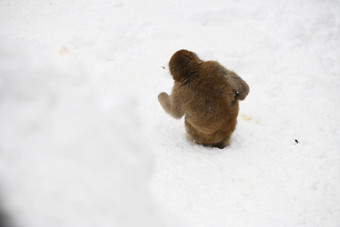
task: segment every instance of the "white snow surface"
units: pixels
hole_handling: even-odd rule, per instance
[[[98,0],[51,1],[33,0],[1,0],[0,8],[0,205],[17,227],[159,226],[340,226],[340,1],[219,0],[206,1]],[[232,137],[230,145],[223,150],[194,144],[186,136],[183,121],[173,119],[163,111],[157,100],[158,92],[170,92],[173,84],[167,64],[172,54],[181,48],[196,52],[202,60],[216,60],[242,77],[250,86],[250,95],[241,102],[237,128]]]

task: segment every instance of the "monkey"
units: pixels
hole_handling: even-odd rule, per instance
[[[206,146],[216,147],[222,149],[229,145],[231,134],[235,131],[239,109],[239,100],[244,100],[247,96],[249,92],[249,87],[247,83],[234,72],[227,69],[216,61],[203,61],[193,52],[182,49],[173,54],[169,62],[169,70],[174,80],[174,84],[170,96],[165,92],[161,92],[158,96],[158,100],[165,111],[174,118],[179,119],[185,116],[185,128],[188,135],[193,142]]]

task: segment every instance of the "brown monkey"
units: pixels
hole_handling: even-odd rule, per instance
[[[233,72],[225,68],[216,61],[201,61],[196,54],[187,50],[179,50],[171,58],[169,64],[170,71],[174,80],[174,85],[170,96],[164,92],[160,93],[158,97],[160,103],[166,112],[175,118],[179,119],[185,114],[185,122],[186,130],[190,138],[198,144],[207,145],[211,145],[215,147],[222,148],[228,145],[232,133],[235,129],[237,121],[237,117],[239,109],[238,100],[244,100],[249,92],[249,87],[246,82]]]

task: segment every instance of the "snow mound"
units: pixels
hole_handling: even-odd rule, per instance
[[[13,45],[6,48],[0,46],[0,179],[1,187],[0,195],[3,199],[5,209],[19,226],[31,227],[80,226],[162,226],[162,221],[151,198],[147,186],[153,162],[150,151],[139,138],[141,131],[138,118],[134,112],[135,101],[131,98],[123,96],[104,97],[94,92],[85,73],[80,68],[68,63],[58,62],[32,50],[23,51]]]

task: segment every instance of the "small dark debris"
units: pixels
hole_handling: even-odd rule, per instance
[[[297,145],[299,142],[296,138],[295,141]]]
[[[162,66],[163,69],[165,69],[165,66]]]

